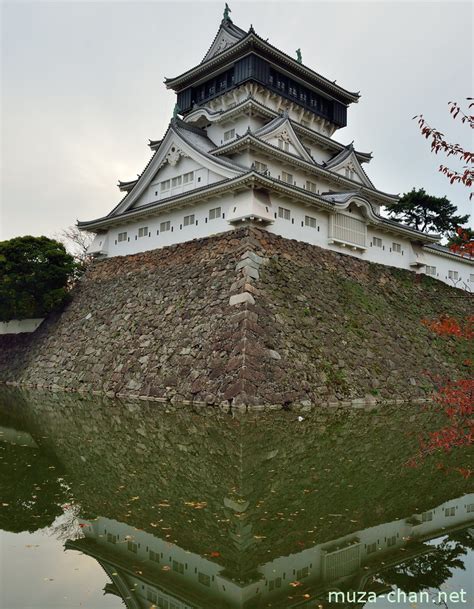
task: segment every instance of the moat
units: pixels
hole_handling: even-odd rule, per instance
[[[458,473],[472,461],[472,454],[460,451],[427,459],[417,467],[406,466],[417,450],[418,432],[439,424],[434,415],[416,404],[357,412],[341,409],[324,409],[302,414],[286,411],[235,416],[212,408],[193,408],[145,402],[92,399],[58,393],[3,390],[0,394],[0,514],[2,573],[0,604],[1,609],[104,608],[217,609],[311,607],[410,607],[411,598],[402,594],[417,593],[418,607],[431,607],[441,591],[447,595],[449,607],[473,607],[472,571],[473,559],[474,494],[471,481]]]

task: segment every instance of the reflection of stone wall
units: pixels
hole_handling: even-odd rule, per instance
[[[435,337],[419,321],[424,317],[432,318],[441,314],[466,315],[466,300],[453,288],[426,277],[416,277],[413,273],[378,265],[253,229],[240,229],[230,233],[131,256],[113,258],[96,263],[81,282],[62,315],[51,316],[32,337],[0,338],[0,380],[89,392],[94,391],[165,398],[174,401],[192,400],[218,404],[306,404],[340,400],[421,397],[431,386],[424,371],[451,377],[466,375],[461,362],[467,357],[467,345]]]
[[[84,518],[107,517],[146,531],[212,560],[211,553],[218,552],[217,561],[236,577],[245,579],[259,564],[380,524],[422,512],[472,490],[472,484],[453,472],[447,475],[435,467],[439,457],[415,469],[405,467],[405,462],[416,450],[418,432],[439,426],[435,416],[412,405],[386,407],[372,412],[331,409],[307,414],[302,422],[291,412],[268,413],[236,418],[204,408],[199,410],[139,401],[127,402],[32,392],[21,394],[14,390],[8,403],[0,393],[0,409],[16,410],[39,445],[56,455],[65,470],[64,475]],[[467,464],[469,456],[456,454],[441,458],[449,465]]]

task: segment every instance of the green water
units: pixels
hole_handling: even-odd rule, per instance
[[[0,609],[134,608],[191,609],[330,608],[455,607],[473,608],[474,495],[471,482],[456,471],[472,464],[472,455],[465,450],[433,456],[414,469],[406,463],[417,452],[419,432],[438,427],[442,421],[418,405],[392,406],[371,411],[327,410],[302,414],[282,411],[234,416],[209,408],[172,407],[154,403],[80,398],[71,395],[3,390],[0,394]]]

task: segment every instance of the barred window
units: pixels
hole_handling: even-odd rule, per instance
[[[228,141],[235,137],[235,129],[231,129],[224,132],[224,141]]]
[[[311,227],[312,228],[316,228],[317,224],[316,223],[316,218],[309,216],[305,216],[305,226]]]
[[[256,171],[263,172],[267,171],[268,168],[266,164],[258,161],[255,161],[254,163],[254,167]]]
[[[395,252],[400,253],[401,251],[401,244],[399,243],[393,242],[392,245],[392,251]]]
[[[195,219],[195,218],[194,214],[191,214],[184,217],[184,226],[187,226],[194,225]]]
[[[201,572],[199,572],[198,575],[198,582],[202,584],[203,585],[210,587],[211,580],[210,576]]]
[[[290,220],[291,214],[290,210],[282,207],[279,207],[278,210],[278,217],[286,220]]]
[[[222,208],[219,207],[209,210],[209,220],[217,219],[220,218],[221,214],[221,209]]]
[[[128,241],[127,240],[127,232],[122,232],[118,233],[118,242]]]
[[[194,173],[192,170],[191,172],[185,173],[183,176],[183,183],[186,184],[187,184],[193,181],[194,179]]]
[[[352,244],[365,248],[366,244],[366,224],[362,221],[344,214],[336,213],[333,220],[333,239],[337,241],[341,241],[345,243]]]
[[[174,188],[181,185],[182,181],[182,176],[177,176],[173,178],[172,179],[172,187]]]
[[[169,190],[170,188],[171,183],[170,180],[166,180],[162,182],[161,182],[160,186],[160,190],[163,191]]]
[[[148,227],[146,226],[144,227],[140,227],[138,230],[138,237],[144,237],[148,235]]]
[[[284,171],[282,171],[282,175],[281,177],[282,181],[286,182],[290,184],[293,184],[293,174],[288,173]]]
[[[307,180],[306,183],[306,190],[315,193],[317,192],[317,184],[314,182]]]
[[[432,276],[436,276],[436,270],[437,272],[436,266],[431,266],[427,265],[426,268],[426,274]]]
[[[382,239],[377,237],[373,237],[373,246],[376,247],[382,247]]]
[[[160,222],[160,230],[161,232],[170,231],[171,225],[170,226],[170,221]]]

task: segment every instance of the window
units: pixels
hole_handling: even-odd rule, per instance
[[[138,237],[144,237],[148,235],[148,227],[146,226],[144,227],[140,227],[138,230]]]
[[[458,271],[450,270],[449,269],[448,274],[449,279],[456,280],[458,280]]]
[[[305,226],[311,227],[312,228],[316,228],[316,218],[309,216],[305,216]]]
[[[184,217],[184,226],[187,226],[194,225],[195,219],[195,218],[194,214],[191,214]]]
[[[286,182],[290,184],[293,184],[293,174],[288,173],[284,171],[282,171],[282,181]]]
[[[162,192],[170,189],[170,180],[166,180],[160,183],[160,189]]]
[[[172,566],[173,570],[174,571],[180,574],[184,574],[184,564],[177,561],[173,560]]]
[[[286,220],[290,220],[291,214],[290,210],[282,207],[279,207],[278,210],[278,217]]]
[[[345,176],[350,179],[354,179],[354,171],[352,168],[348,167],[346,167],[345,170]]]
[[[107,542],[115,544],[117,543],[117,536],[110,533],[107,533]]]
[[[423,513],[422,514],[422,522],[432,521],[433,519],[433,513],[432,511],[428,511]]]
[[[315,193],[317,192],[317,184],[314,182],[307,180],[306,183],[306,190]]]
[[[211,580],[209,576],[203,573],[199,572],[198,575],[198,582],[202,584],[203,585],[210,587]]]
[[[224,132],[224,141],[228,141],[235,137],[235,129],[231,129]]]
[[[332,233],[329,234],[332,236],[333,241],[340,241],[344,243],[353,244],[365,248],[366,244],[366,224],[362,221],[345,214],[336,213],[332,221]]]
[[[444,511],[445,517],[451,517],[455,515],[455,507],[450,507],[448,508],[444,508]]]
[[[392,251],[394,252],[401,253],[401,244],[399,243],[393,242],[392,245]]]
[[[467,513],[471,513],[474,512],[474,503],[473,503],[466,505],[466,509]]]
[[[396,535],[392,535],[394,536],[388,538],[387,541],[387,547],[391,547],[395,545],[396,543]]]
[[[155,562],[160,562],[160,558],[159,553],[152,550],[149,551],[149,559]]]
[[[182,181],[182,176],[177,176],[173,178],[172,179],[172,188],[174,188],[181,185]]]
[[[149,588],[147,588],[147,600],[153,602],[153,603],[157,603],[157,599],[158,600],[156,591],[153,590]]]
[[[367,554],[369,554],[374,552],[377,550],[377,546],[376,542],[367,545]]]
[[[373,240],[373,246],[376,247],[382,247],[382,239],[377,237],[374,237]]]
[[[193,181],[194,179],[194,173],[192,170],[191,172],[185,173],[183,176],[183,183],[186,184],[187,184]]]
[[[308,576],[309,574],[309,567],[306,566],[306,567],[297,570],[296,575],[296,579],[299,580],[300,580]]]
[[[281,576],[276,578],[272,580],[269,580],[268,585],[269,583],[269,591],[271,591],[275,589],[281,588],[282,582]]]
[[[118,242],[128,241],[127,240],[127,232],[122,232],[118,233]]]
[[[138,544],[131,541],[129,541],[128,540],[127,545],[128,550],[134,553],[137,553],[138,549]]]
[[[162,232],[169,231],[171,227],[170,226],[170,221],[165,221],[167,222],[161,222],[160,225],[160,231]]]
[[[219,207],[209,210],[209,220],[217,219],[220,218],[221,214],[221,209],[222,208]]]
[[[290,150],[290,146],[289,142],[285,141],[281,138],[279,138],[278,141],[278,147],[283,150],[287,152]]]
[[[426,274],[432,276],[436,276],[436,266],[431,266],[427,265],[426,268]]]
[[[255,161],[254,163],[254,167],[256,171],[262,172],[266,172],[267,170],[268,169],[266,164],[258,161]]]

